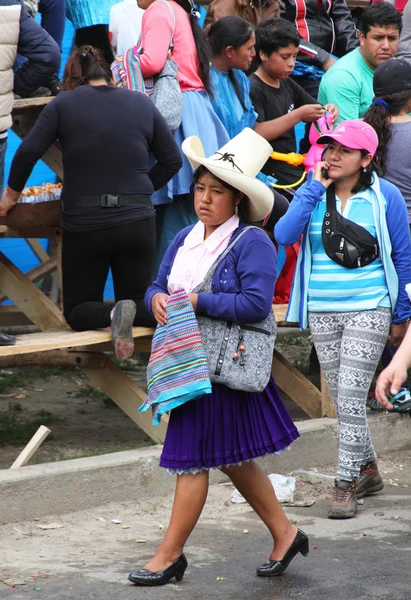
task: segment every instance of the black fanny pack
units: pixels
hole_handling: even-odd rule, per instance
[[[340,265],[351,269],[360,268],[372,263],[380,254],[378,240],[373,236],[363,227],[345,218],[337,211],[336,206],[335,192],[332,185],[327,188],[326,197],[327,202],[326,211],[322,227],[322,240],[325,251],[329,258]]]

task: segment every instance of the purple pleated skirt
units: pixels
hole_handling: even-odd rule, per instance
[[[274,381],[271,377],[269,383],[263,392],[255,393],[235,390],[214,383],[212,393],[193,400],[171,411],[167,433],[159,465],[174,473],[193,473],[208,469],[226,465],[233,465],[268,454],[273,454],[285,449],[300,436],[282,401]]]

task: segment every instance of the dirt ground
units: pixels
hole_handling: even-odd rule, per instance
[[[52,432],[34,456],[30,464],[62,460],[131,449],[151,444],[151,440],[101,391],[89,385],[87,377],[78,369],[21,368],[0,370],[0,469],[8,469],[40,425],[47,425]],[[307,372],[311,345],[309,338],[298,334],[279,339],[277,347],[300,370]],[[145,388],[146,357],[142,356],[129,361],[123,368],[141,387]],[[290,413],[294,420],[307,418],[304,412],[284,395],[284,400]]]
[[[173,481],[170,477],[170,486],[161,497],[156,497],[150,502],[117,503],[76,513],[18,523],[13,523],[0,527],[0,592],[15,586],[15,598],[53,598],[44,591],[53,581],[64,575],[90,577],[100,585],[120,581],[126,584],[127,569],[133,565],[142,565],[148,559],[163,536],[168,523],[172,499]],[[379,458],[379,466],[385,485],[384,493],[362,500],[357,518],[347,521],[329,521],[326,517],[333,479],[294,474],[298,485],[293,501],[315,502],[307,507],[290,506],[285,509],[289,517],[310,535],[314,534],[320,538],[333,538],[337,544],[345,537],[352,540],[372,537],[381,546],[387,549],[387,562],[394,534],[400,529],[408,528],[409,510],[409,487],[411,483],[410,450]],[[230,548],[247,547],[256,537],[261,540],[257,551],[263,555],[269,549],[269,540],[262,524],[247,504],[232,504],[231,497],[234,489],[232,485],[213,484],[199,525],[189,543],[189,557],[194,559],[198,568],[209,567],[209,585],[219,576],[224,578],[229,568]],[[321,471],[331,476],[335,465]],[[257,557],[251,552],[247,562],[257,562]],[[67,589],[62,598],[74,598]],[[170,591],[178,593],[180,588],[171,586]],[[81,598],[101,597],[88,595]],[[39,595],[31,590],[43,591]],[[132,597],[143,597],[141,593]]]

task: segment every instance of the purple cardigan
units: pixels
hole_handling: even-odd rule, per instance
[[[199,294],[196,313],[206,315],[210,317],[240,323],[261,321],[267,317],[272,309],[272,302],[276,277],[276,252],[273,244],[267,235],[261,230],[251,229],[243,236],[220,264],[214,274],[212,282],[212,294]],[[189,226],[179,232],[170,245],[162,261],[157,278],[148,289],[145,295],[146,308],[151,311],[151,303],[153,296],[157,293],[163,293],[168,294],[167,282],[178,249],[182,246],[187,235],[194,226]],[[241,223],[231,237],[230,244],[246,225]]]

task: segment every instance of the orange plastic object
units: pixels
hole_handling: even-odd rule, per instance
[[[305,157],[306,159],[306,154],[300,154],[292,152],[293,153],[282,153],[273,151],[270,157],[274,160],[282,161],[294,166],[299,166],[304,163]]]

